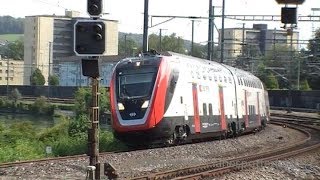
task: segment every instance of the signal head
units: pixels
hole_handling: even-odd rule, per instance
[[[87,0],[87,11],[90,16],[96,17],[100,16],[100,15],[102,12],[102,0]]]

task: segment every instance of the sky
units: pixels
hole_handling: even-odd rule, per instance
[[[79,11],[83,17],[88,16],[86,9],[87,0],[0,0],[0,15],[9,15],[15,17],[23,17],[33,15],[64,15],[65,9]],[[119,21],[119,32],[137,33],[142,34],[143,30],[143,20],[144,0],[103,0],[103,11],[105,14],[102,18],[117,20]],[[149,0],[149,15],[164,15],[187,16],[208,16],[209,0]],[[225,0],[225,15],[281,15],[281,9],[284,5],[277,4],[276,0]],[[162,31],[162,35],[169,35],[175,33],[185,39],[191,40],[191,19],[175,19],[149,29],[149,34],[154,33],[159,34],[159,29],[166,29]],[[246,28],[251,28],[253,24],[264,23],[268,24],[268,29],[281,29],[282,25],[280,21],[275,22],[247,21],[230,20],[225,19],[225,28],[232,28],[241,27],[244,22]],[[208,34],[208,19],[195,20],[194,38],[195,42],[202,43],[206,43]],[[298,27],[296,30],[300,32],[300,39],[306,40],[312,38],[312,29],[320,28],[320,22],[298,22]],[[320,0],[306,0],[303,4],[298,6],[298,14],[306,16],[309,15],[320,15],[320,11],[311,11],[311,8],[320,8]],[[222,9],[222,0],[213,0],[213,6],[215,6],[215,15],[221,15]],[[152,25],[165,21],[168,18],[152,18]],[[215,18],[216,28],[221,29],[221,18]],[[215,31],[215,41],[218,41],[217,31]],[[151,25],[151,17],[148,24]]]

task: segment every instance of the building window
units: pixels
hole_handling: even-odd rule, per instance
[[[0,73],[2,73],[2,69],[1,68]]]
[[[13,77],[10,77],[10,81],[13,81]]]
[[[2,80],[2,77],[0,77],[0,80]]]

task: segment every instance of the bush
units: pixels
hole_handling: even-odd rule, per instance
[[[87,129],[89,128],[89,117],[86,115],[82,114],[77,117],[71,122],[69,126],[68,131],[69,136],[73,137],[78,135],[80,132],[80,134],[83,133],[87,133]]]
[[[36,141],[32,141],[20,139],[21,140],[17,140],[17,142],[13,144],[4,146],[0,146],[0,162],[10,162],[20,160],[28,160],[41,158],[45,157],[45,153],[43,144],[40,142]]]
[[[125,150],[127,149],[126,145],[125,145],[117,140],[118,139],[115,139],[112,133],[108,131],[101,131],[100,129],[99,138],[99,148],[101,152],[110,151],[121,150]]]
[[[76,137],[65,136],[61,137],[58,141],[53,142],[52,146],[53,154],[56,156],[64,156],[81,154],[85,154],[87,151],[87,135],[83,133],[82,134],[78,134],[78,136]]]
[[[13,144],[22,139],[23,140],[35,140],[36,130],[32,124],[31,122],[25,122],[21,123],[15,123],[13,124],[7,129],[2,132],[2,142],[6,144]]]
[[[48,128],[44,130],[38,135],[38,139],[41,141],[46,143],[47,142],[58,141],[61,137],[68,136],[68,134],[69,120],[65,117],[62,116],[60,119],[60,122],[54,126],[50,128]]]

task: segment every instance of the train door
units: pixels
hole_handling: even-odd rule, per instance
[[[248,128],[249,127],[249,123],[248,108],[247,93],[246,89],[245,91],[244,89],[244,100],[245,112],[244,116],[245,124],[245,128]]]
[[[197,84],[196,83],[192,83],[192,89],[193,101],[194,117],[194,132],[196,133],[200,133],[200,124],[199,109],[198,92]]]
[[[260,103],[259,92],[257,92],[257,114],[258,112],[257,116],[257,120],[258,126],[261,126],[261,118],[260,107]]]
[[[226,130],[227,128],[225,113],[224,99],[223,88],[224,87],[219,86],[219,92],[220,108],[220,124],[221,130]]]

